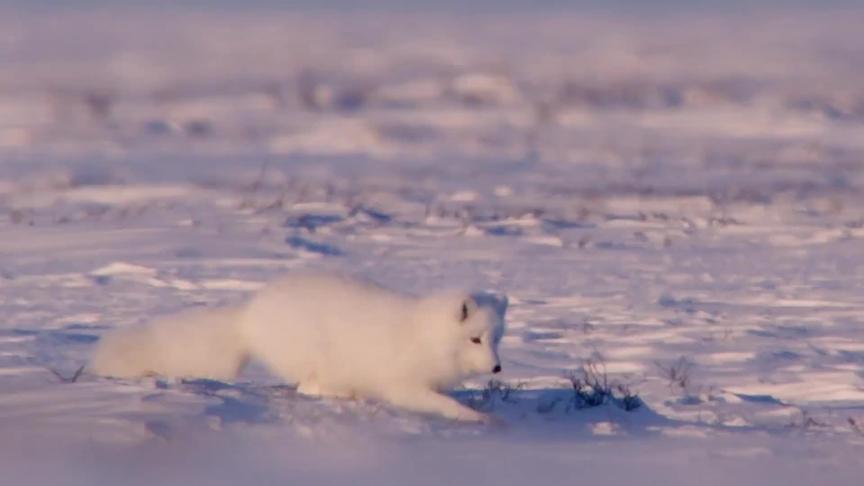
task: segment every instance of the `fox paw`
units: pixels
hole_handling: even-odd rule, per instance
[[[492,415],[478,412],[472,410],[467,412],[458,417],[460,421],[476,423],[489,426],[498,427],[502,426],[506,423],[501,419]]]
[[[505,428],[507,424],[504,420],[498,417],[492,415],[486,414],[482,414],[482,420],[479,422],[482,424],[493,428],[500,429]]]

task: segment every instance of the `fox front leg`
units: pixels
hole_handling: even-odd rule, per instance
[[[431,390],[419,388],[410,388],[404,390],[392,391],[385,393],[383,398],[392,404],[405,409],[422,413],[439,415],[454,420],[487,424],[494,422],[491,416],[476,411],[460,403],[453,398]]]

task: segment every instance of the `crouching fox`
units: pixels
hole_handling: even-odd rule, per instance
[[[410,410],[466,421],[489,422],[489,417],[463,405],[442,392],[471,375],[501,372],[498,346],[505,329],[506,297],[482,292],[447,292],[418,297],[387,289],[366,281],[342,276],[299,274],[278,280],[255,294],[248,302],[240,306],[193,310],[157,320],[144,326],[114,331],[102,338],[88,368],[98,374],[127,378],[155,374],[173,377],[203,377],[228,380],[237,376],[252,357],[264,363],[271,371],[287,381],[297,383],[299,392],[312,395],[373,398]]]

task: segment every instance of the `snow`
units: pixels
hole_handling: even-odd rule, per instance
[[[683,484],[860,484],[864,439],[864,171],[864,95],[858,9],[812,11],[775,8],[764,12],[629,16],[580,12],[483,14],[256,11],[20,12],[0,16],[0,260],[0,483],[14,485],[347,483],[357,484],[526,483]],[[103,333],[187,308],[237,302],[284,272],[312,268],[354,272],[411,293],[458,286],[508,293],[509,330],[502,342],[503,388],[489,385],[487,376],[470,379],[456,397],[501,417],[503,425],[488,428],[415,415],[373,402],[307,398],[254,364],[236,383],[150,379],[123,382],[85,373],[69,383]],[[571,375],[588,363],[639,395],[644,405],[630,412],[610,402],[595,408],[574,407]]]

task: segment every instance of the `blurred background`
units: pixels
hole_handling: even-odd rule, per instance
[[[261,0],[249,2],[5,1],[0,2],[0,156],[5,161],[52,158],[123,157],[132,154],[207,154],[343,155],[408,160],[448,156],[573,163],[607,166],[679,162],[705,164],[722,159],[770,158],[769,166],[820,159],[824,167],[845,163],[863,147],[859,134],[864,116],[864,52],[859,33],[861,9],[851,1],[736,2],[511,0],[470,2],[394,1],[350,2],[346,0],[284,2]]]

